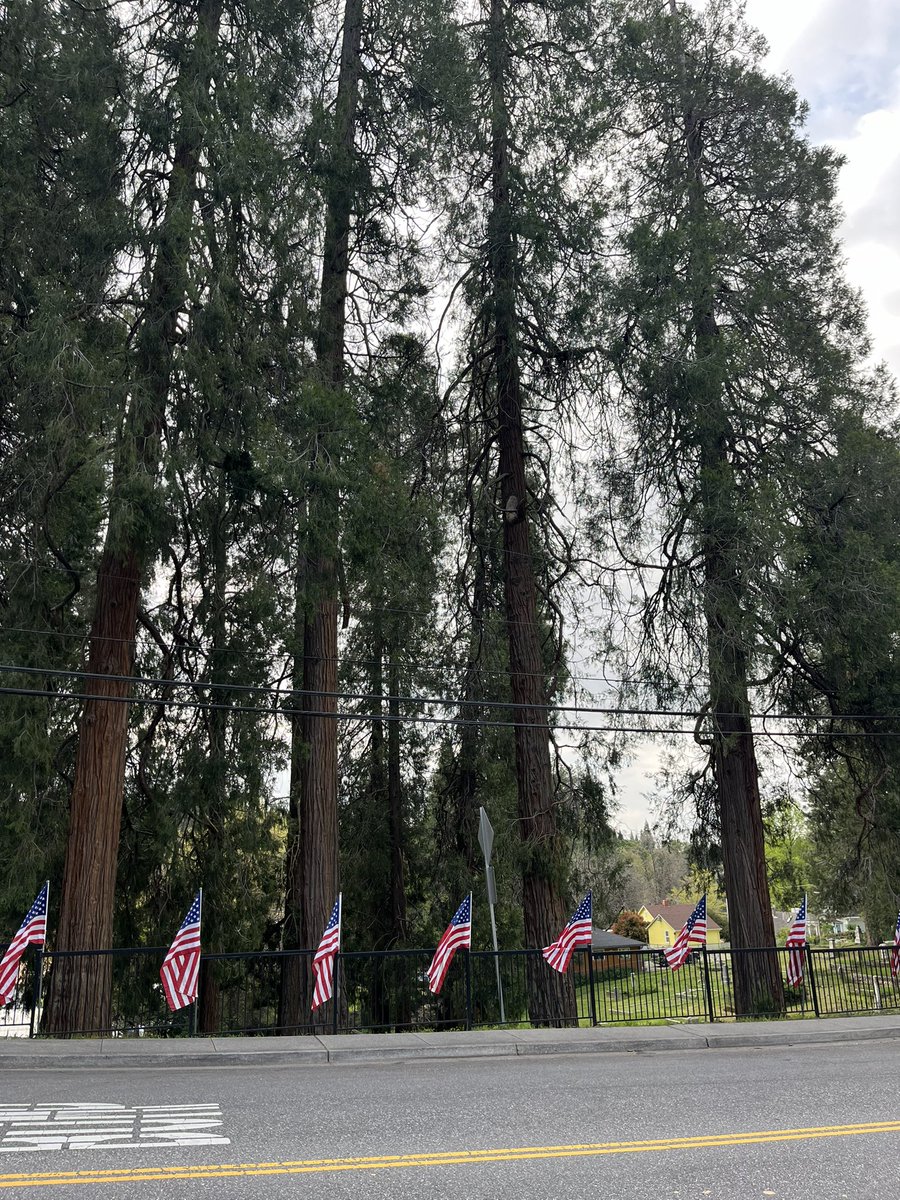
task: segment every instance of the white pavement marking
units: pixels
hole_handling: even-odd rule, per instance
[[[231,1140],[218,1132],[224,1123],[218,1104],[204,1104],[128,1107],[118,1104],[73,1102],[50,1104],[6,1104],[0,1107],[0,1153],[55,1150],[228,1145]]]

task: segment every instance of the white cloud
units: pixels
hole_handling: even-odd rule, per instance
[[[897,193],[900,188],[900,91],[898,87],[893,107],[880,109],[860,116],[850,137],[834,144],[848,160],[841,173],[840,198],[846,214],[843,230],[849,280],[861,290],[869,311],[869,323],[875,359],[886,359],[896,376],[900,376],[900,338],[896,310],[896,296],[900,280],[900,218],[898,214]]]
[[[823,0],[748,0],[746,14],[749,23],[763,32],[770,46],[769,66],[776,71],[781,71],[784,67],[786,53],[820,14]]]
[[[847,248],[848,275],[852,282],[862,289],[869,311],[869,327],[872,338],[874,359],[886,361],[896,376],[900,377],[900,322],[898,318],[900,295],[897,288],[900,283],[900,239],[896,235],[891,241],[863,238],[853,241]]]
[[[829,139],[830,143],[846,158],[840,181],[840,199],[850,219],[863,206],[879,198],[894,199],[885,194],[889,189],[884,187],[900,157],[900,95],[896,95],[893,107],[881,108],[862,115],[856,122],[850,136],[844,139]],[[848,221],[848,234],[852,236],[853,228],[852,221]],[[891,203],[891,211],[897,206]]]
[[[848,137],[860,117],[884,107],[896,92],[897,47],[900,36],[900,5],[890,0],[752,0],[747,9],[748,18],[767,36],[774,50],[769,65],[776,70],[787,69],[794,78],[801,95],[810,102],[810,129],[817,141]]]

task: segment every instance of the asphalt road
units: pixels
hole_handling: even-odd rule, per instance
[[[397,1064],[185,1069],[5,1071],[0,1084],[0,1189],[4,1195],[76,1198],[274,1200],[303,1197],[415,1200],[465,1197],[474,1200],[665,1200],[776,1198],[783,1200],[857,1200],[900,1196],[900,1046],[893,1041],[785,1049],[427,1061]]]

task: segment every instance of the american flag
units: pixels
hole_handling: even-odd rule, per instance
[[[313,960],[313,970],[315,982],[312,1006],[313,1011],[333,996],[334,964],[335,957],[340,948],[341,922],[341,894],[339,894]]]
[[[894,942],[894,948],[891,954],[891,970],[892,978],[896,980],[900,971],[900,913],[898,913],[898,919],[895,927]]]
[[[673,971],[680,969],[686,961],[693,948],[706,945],[707,921],[706,896],[704,895],[697,904],[676,939],[672,947],[664,950],[668,964]]]
[[[554,970],[564,974],[567,970],[575,948],[582,946],[590,946],[592,941],[592,891],[588,892],[556,941],[542,950],[543,957]]]
[[[43,948],[45,942],[49,885],[49,881],[44,885],[28,912],[22,924],[6,951],[0,964],[0,1004],[8,1004],[15,992],[19,963],[28,944],[37,944]]]
[[[173,1011],[183,1008],[196,1000],[198,989],[199,968],[201,949],[200,936],[201,928],[202,888],[197,894],[161,966],[160,975],[168,1006]]]
[[[803,950],[806,944],[807,904],[807,899],[805,895],[803,901],[797,912],[788,934],[785,945],[790,952],[788,957],[787,978],[788,984],[795,987],[799,986],[803,980]]]
[[[439,993],[456,951],[461,948],[469,949],[471,945],[472,901],[472,893],[468,894],[457,910],[441,938],[427,972],[429,990],[434,994]]]

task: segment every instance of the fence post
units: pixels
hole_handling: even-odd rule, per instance
[[[805,949],[811,996],[815,1015],[817,1018],[821,1016],[820,1010],[811,948],[806,942]]]
[[[472,998],[471,975],[471,950],[465,949],[465,984],[466,1006],[466,1031],[472,1030]]]
[[[339,993],[340,981],[339,977],[340,961],[340,952],[336,952],[334,960],[333,991],[332,1004],[333,1002],[332,1027],[332,1032],[334,1036],[338,1033],[339,1017]]]
[[[588,974],[590,1005],[590,1017],[592,1026],[597,1026],[595,984],[593,953],[592,945],[587,947],[588,961]]]
[[[29,1029],[29,1038],[35,1037],[35,1027],[36,1015],[42,999],[42,979],[43,959],[44,955],[43,948],[37,948],[36,954],[35,979],[33,993],[33,1001]]]
[[[711,1023],[715,1021],[715,1016],[709,970],[707,946],[704,942],[702,949],[702,956],[704,980],[708,1018]]]

